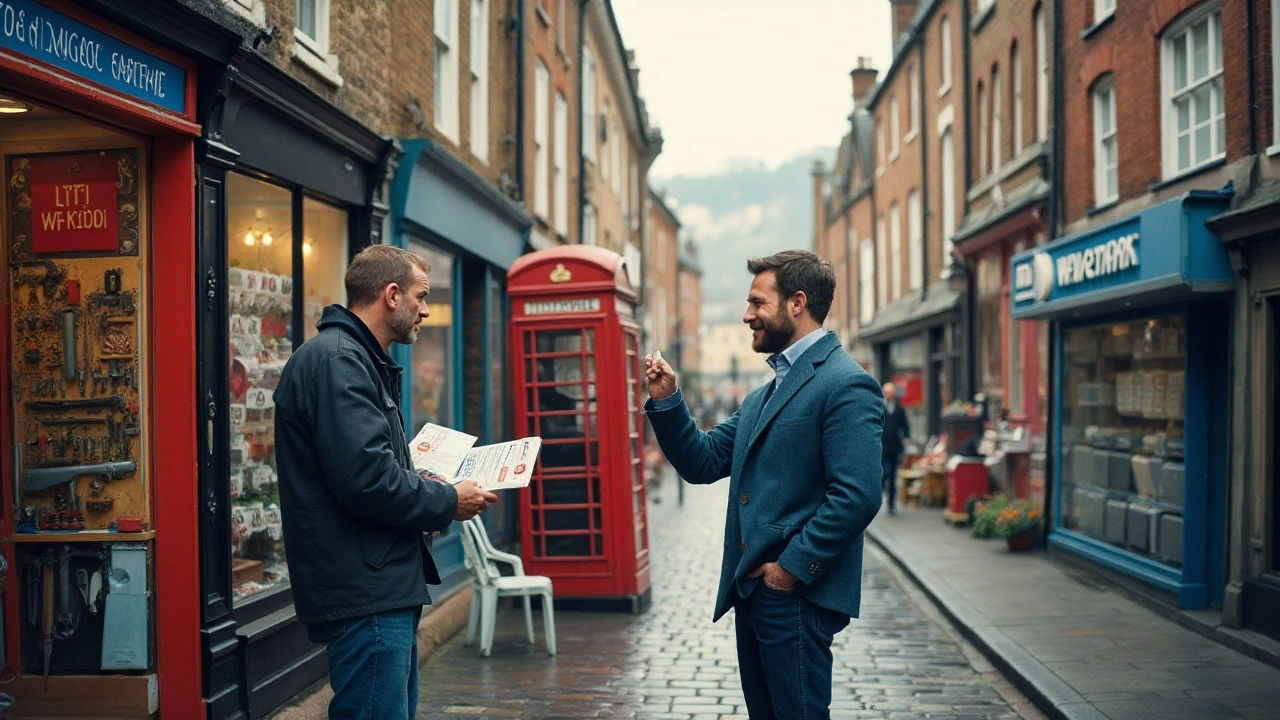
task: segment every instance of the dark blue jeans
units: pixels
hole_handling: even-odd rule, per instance
[[[902,462],[902,455],[896,456],[882,456],[882,489],[887,490],[889,511],[893,511],[896,506],[897,498],[897,489],[898,469]]]
[[[749,598],[739,600],[736,606],[735,625],[740,676],[749,716],[752,720],[829,720],[832,691],[833,658],[831,648],[833,637],[849,623],[849,616],[817,606],[801,596],[797,590],[783,591],[775,590],[760,582]]]
[[[335,695],[328,706],[329,720],[412,720],[417,716],[419,678],[416,639],[416,632],[421,609],[416,607],[383,612],[351,619],[307,625],[308,634],[312,643],[326,643],[330,682]]]

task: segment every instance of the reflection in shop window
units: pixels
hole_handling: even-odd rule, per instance
[[[232,586],[237,600],[288,583],[281,523],[274,446],[274,390],[291,351],[290,326],[293,304],[292,196],[289,190],[230,173],[227,180],[228,236],[229,419],[230,425],[229,467],[232,502]]]
[[[411,350],[411,429],[415,434],[425,423],[433,423],[447,427],[454,427],[453,392],[456,369],[453,362],[455,336],[452,313],[454,258],[423,243],[411,242],[409,250],[424,259],[432,269],[429,274],[430,292],[427,298],[429,317],[421,322],[419,335]]]
[[[303,257],[305,306],[303,328],[305,340],[317,334],[316,326],[324,307],[333,304],[346,304],[344,280],[348,256],[348,212],[309,198],[303,198],[303,240],[301,251]]]

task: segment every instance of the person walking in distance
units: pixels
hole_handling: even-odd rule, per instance
[[[416,637],[422,606],[432,602],[426,585],[441,583],[430,549],[430,533],[444,530],[452,520],[469,520],[499,499],[470,481],[452,485],[420,477],[413,468],[399,405],[402,371],[389,354],[392,343],[413,344],[428,310],[430,265],[417,256],[392,246],[374,245],[358,253],[344,275],[348,306],[326,306],[317,325],[320,333],[300,346],[287,362],[275,392],[275,436],[284,538],[296,612],[313,642],[325,644],[333,696],[329,706],[330,720],[409,720],[417,716],[419,682]]]
[[[892,381],[883,384],[883,393],[885,408],[885,417],[883,435],[882,466],[882,484],[887,489],[888,499],[888,514],[894,515],[896,506],[898,470],[901,464],[905,446],[910,436],[909,423],[905,411],[897,401],[897,387]]]
[[[859,613],[864,531],[881,507],[879,468],[884,407],[879,384],[843,351],[838,337],[821,328],[834,296],[835,276],[831,265],[809,251],[791,250],[748,261],[747,269],[753,276],[743,320],[753,330],[752,349],[767,356],[775,378],[747,395],[733,417],[701,433],[683,402],[674,370],[659,356],[646,357],[649,397],[644,408],[660,447],[677,472],[689,483],[706,484],[730,477],[721,576],[712,622],[734,607],[739,670],[748,713],[753,720],[784,718],[824,719],[830,717],[833,638]]]

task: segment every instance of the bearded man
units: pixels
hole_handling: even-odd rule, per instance
[[[417,716],[419,678],[416,633],[423,606],[432,602],[426,585],[441,583],[430,549],[430,533],[444,530],[450,522],[469,520],[499,499],[469,480],[453,485],[421,477],[414,471],[400,409],[402,371],[389,354],[391,343],[413,344],[422,320],[428,317],[429,265],[416,255],[391,246],[375,245],[362,250],[351,262],[344,278],[349,306],[333,305],[324,308],[315,337],[302,344],[287,362],[275,392],[275,442],[286,553],[296,611],[312,642],[325,644],[333,693],[328,716],[331,720],[410,720]]]
[[[767,357],[776,377],[747,396],[736,414],[703,434],[683,402],[673,369],[659,356],[646,357],[649,396],[644,409],[663,452],[680,475],[689,483],[708,484],[730,476],[721,577],[713,622],[734,607],[739,669],[748,715],[754,720],[781,718],[830,719],[834,636],[859,614],[864,531],[880,509],[881,438],[885,408],[879,384],[843,351],[837,336],[822,329],[837,284],[832,266],[811,252],[794,250],[748,261],[747,270],[754,275],[743,320],[752,329],[752,348]]]

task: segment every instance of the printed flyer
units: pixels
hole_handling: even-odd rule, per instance
[[[409,444],[415,469],[424,477],[455,484],[464,480],[472,480],[483,489],[492,491],[525,487],[529,485],[537,456],[541,446],[541,437],[532,437],[473,448],[476,437],[428,422]]]

